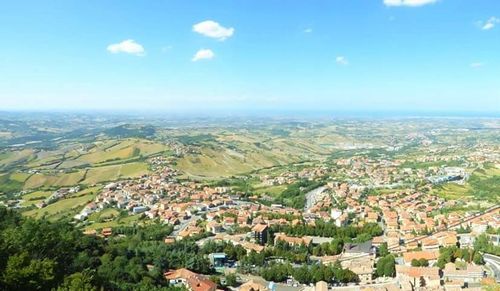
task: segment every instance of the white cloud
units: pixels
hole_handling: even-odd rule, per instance
[[[210,20],[207,20],[193,25],[193,31],[201,34],[207,37],[214,38],[219,40],[222,41],[230,37],[234,34],[235,29],[233,28],[227,28],[222,26],[218,23],[214,21]]]
[[[416,7],[434,3],[438,1],[439,0],[384,0],[384,4],[387,6],[403,6]]]
[[[193,56],[192,61],[194,62],[205,59],[211,59],[216,56],[215,55],[213,51],[209,49],[201,49],[196,52],[197,53]]]
[[[470,67],[476,69],[481,67],[484,66],[484,63],[480,62],[474,62],[470,64]]]
[[[107,50],[111,53],[124,53],[133,54],[138,56],[142,56],[146,53],[142,45],[138,43],[131,39],[129,39],[123,41],[119,43],[108,45]]]
[[[313,29],[311,28],[306,28],[305,30],[304,28],[304,33],[312,33],[313,31]]]
[[[480,26],[482,30],[489,30],[497,26],[495,25],[500,23],[500,19],[495,17],[490,17],[487,21],[483,23],[484,22],[479,22]]]
[[[344,65],[344,66],[349,64],[348,59],[343,56],[337,56],[336,59],[336,63],[340,65]]]

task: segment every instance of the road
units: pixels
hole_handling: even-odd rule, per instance
[[[308,212],[308,211],[317,201],[319,196],[323,193],[326,188],[325,186],[321,186],[321,187],[316,188],[306,193],[305,197],[306,199],[305,207],[304,208],[304,212]]]
[[[486,263],[486,265],[490,267],[494,273],[496,281],[499,282],[500,282],[500,257],[489,254],[484,254],[483,256]]]

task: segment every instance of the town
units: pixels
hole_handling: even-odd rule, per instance
[[[401,161],[380,160],[361,158],[339,159],[334,169],[326,165],[305,168],[296,173],[284,172],[275,177],[265,175],[257,177],[264,185],[292,185],[303,180],[314,183],[315,187],[305,194],[306,202],[302,210],[271,201],[265,195],[257,196],[233,190],[231,186],[210,186],[195,182],[179,181],[177,171],[171,168],[165,158],[157,157],[150,160],[155,172],[136,180],[118,181],[106,185],[100,194],[73,218],[84,224],[90,214],[110,208],[122,209],[133,215],[141,215],[159,223],[174,225],[174,231],[163,239],[166,245],[194,237],[201,248],[206,244],[229,245],[243,249],[243,254],[235,258],[224,252],[208,253],[211,265],[223,279],[235,274],[240,279],[253,278],[240,286],[240,290],[281,290],[280,287],[299,290],[326,290],[330,288],[341,290],[373,289],[378,290],[449,290],[480,288],[485,281],[494,282],[499,279],[498,257],[486,255],[480,244],[499,246],[500,206],[492,204],[488,207],[464,212],[455,210],[461,201],[448,200],[429,194],[433,185],[440,183],[462,183],[468,176],[464,169],[456,167],[431,167],[424,169],[401,168]],[[185,285],[189,290],[216,290],[217,285],[206,276],[184,269],[166,271],[165,277],[175,284]],[[311,268],[334,266],[349,273],[339,279],[334,275],[315,276]],[[86,229],[86,235],[113,236],[113,229],[108,227],[100,230]],[[392,189],[413,183],[422,185],[411,190],[397,190],[377,193],[380,188]],[[309,275],[300,277],[294,273],[308,267]],[[330,176],[333,170],[337,177],[351,177],[344,181],[336,181]],[[262,261],[249,264],[247,258],[260,257]],[[280,268],[286,269],[284,274],[273,274]],[[337,234],[347,228],[349,234]],[[488,163],[498,163],[498,157]]]

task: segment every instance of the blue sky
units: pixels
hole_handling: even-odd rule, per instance
[[[500,0],[357,0],[303,1],[264,0],[214,1],[111,1],[87,0],[21,1],[4,1],[0,10],[0,110],[35,109],[83,110],[90,109],[120,110],[225,111],[295,110],[350,111],[500,111]]]

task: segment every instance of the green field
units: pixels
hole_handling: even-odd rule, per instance
[[[92,185],[94,184],[126,178],[136,178],[148,173],[148,164],[141,162],[135,162],[131,163],[117,165],[107,166],[92,168],[87,171],[86,177],[84,181],[81,182],[84,184]]]
[[[56,220],[62,218],[69,218],[73,216],[79,212],[85,205],[92,201],[96,196],[100,188],[98,187],[93,187],[81,191],[72,195],[68,198],[62,199],[43,208],[30,210],[23,213],[24,215],[33,217],[40,218],[44,216],[51,220]]]
[[[257,188],[256,188],[254,192],[257,194],[267,194],[273,197],[278,197],[283,191],[287,189],[287,185],[277,185],[273,186],[265,186]]]
[[[42,187],[50,187],[54,186],[57,187],[72,186],[76,185],[83,179],[85,172],[82,170],[70,173],[59,173],[55,175],[39,174],[35,174],[31,176],[26,181],[24,187],[26,189],[36,189]]]
[[[473,171],[465,185],[460,185],[453,183],[448,183],[434,187],[433,192],[434,193],[446,199],[465,200],[475,199],[480,200],[486,200],[490,202],[497,203],[500,201],[500,169],[490,165],[482,169]]]
[[[89,230],[93,229],[98,230],[108,227],[113,227],[131,225],[138,223],[141,217],[140,215],[130,215],[132,216],[120,217],[111,221],[105,222],[99,222],[91,223],[85,226],[85,230]]]
[[[41,202],[52,194],[52,191],[35,191],[22,196],[23,201],[21,205],[24,207],[26,207],[37,204],[37,203]]]

